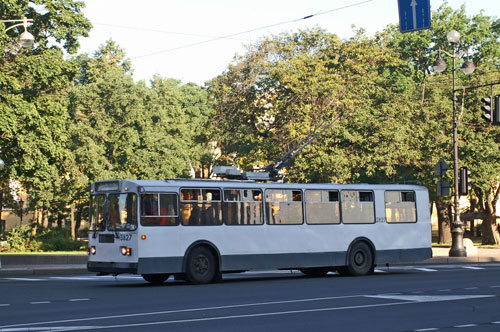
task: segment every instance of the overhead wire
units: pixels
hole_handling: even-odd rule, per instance
[[[376,0],[367,0],[336,8],[330,10],[322,11],[299,18],[285,21],[268,25],[248,30],[217,37],[202,41],[183,45],[176,47],[170,48],[165,50],[153,52],[148,54],[133,57],[129,58],[132,60],[151,56],[178,50],[200,45],[224,39],[228,39],[236,36],[274,27],[308,19],[317,16],[328,14],[332,12],[338,11],[357,6],[371,2]]]

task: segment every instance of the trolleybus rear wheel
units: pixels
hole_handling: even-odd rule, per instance
[[[213,281],[217,273],[216,269],[215,258],[212,252],[205,247],[199,246],[192,249],[188,256],[187,260],[186,271],[186,276],[189,281],[194,284],[204,284],[209,283]]]
[[[357,276],[364,275],[368,274],[372,270],[374,266],[374,262],[373,255],[371,249],[367,243],[363,242],[356,242],[353,246],[349,254],[347,263],[347,269],[350,275]]]

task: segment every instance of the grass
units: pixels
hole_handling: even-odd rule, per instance
[[[481,237],[466,237],[471,239],[474,245],[475,246],[482,249],[500,249],[500,245],[482,245],[482,242]],[[452,243],[448,244],[444,244],[438,243],[438,241],[437,234],[435,237],[433,233],[432,241],[432,245],[433,247],[442,248],[450,248]]]
[[[85,254],[86,256],[86,251],[48,251],[46,252],[0,252],[0,255],[81,255]]]

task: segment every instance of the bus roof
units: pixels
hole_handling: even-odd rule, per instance
[[[154,188],[159,189],[162,187],[194,187],[207,188],[212,187],[237,188],[281,188],[294,189],[299,187],[306,189],[354,189],[358,190],[365,189],[376,190],[374,189],[385,190],[427,190],[425,186],[410,184],[369,184],[365,183],[347,184],[317,183],[309,183],[305,184],[299,183],[258,182],[246,180],[222,180],[200,179],[178,179],[156,180],[113,179],[111,180],[98,181],[92,184],[92,190],[99,191],[98,186],[112,183],[121,184],[121,188],[126,187],[141,187],[148,191]]]

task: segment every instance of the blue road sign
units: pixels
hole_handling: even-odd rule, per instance
[[[399,13],[400,23],[400,30],[402,33],[414,31],[424,29],[430,29],[431,23],[430,0],[398,0]]]

